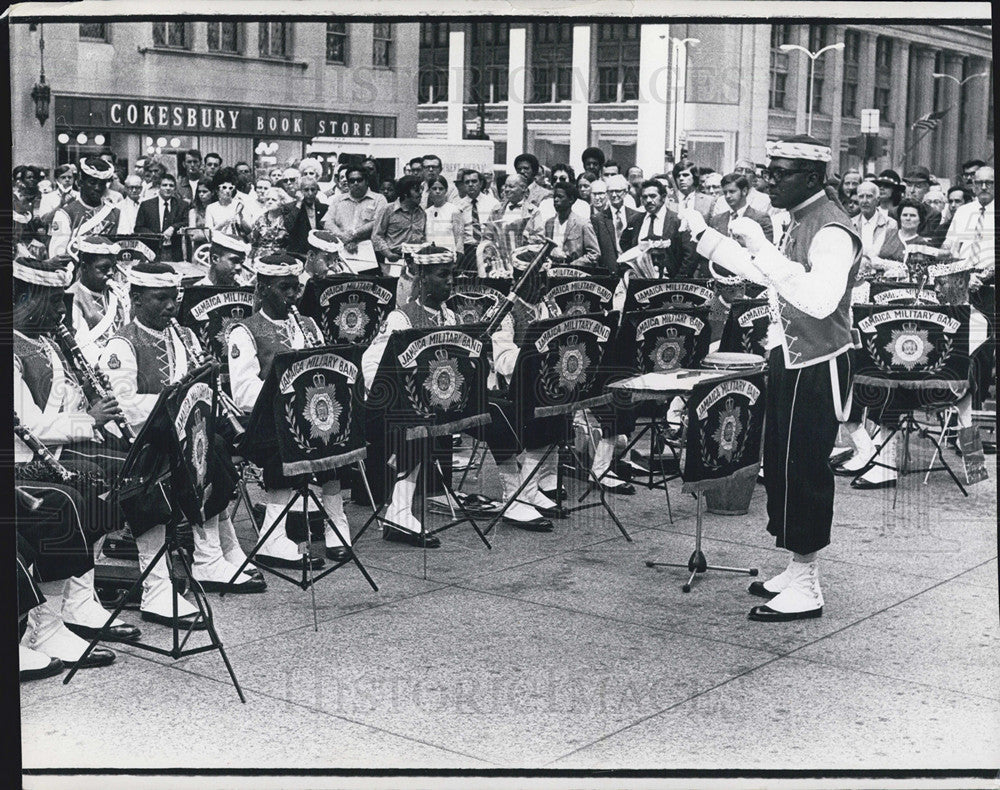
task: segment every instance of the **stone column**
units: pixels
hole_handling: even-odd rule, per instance
[[[830,144],[833,155],[833,169],[840,171],[841,150],[844,58],[843,51],[833,51],[825,54],[821,57],[826,59],[825,72],[824,102],[826,111],[830,114],[831,121],[830,134]],[[841,26],[833,27],[830,43],[843,43],[845,39],[845,28]]]
[[[962,89],[959,84],[963,78],[963,56],[953,52],[946,52],[944,58],[944,73],[955,79],[940,78],[941,102],[941,109],[948,109],[948,113],[942,118],[939,126],[935,133],[935,174],[943,178],[953,179],[957,169],[958,148],[960,144],[959,135],[959,121],[961,110],[961,97]]]
[[[670,26],[666,24],[642,24],[640,30],[639,99],[637,113],[636,163],[648,175],[661,172],[664,165],[667,131],[668,99],[670,92],[669,76]]]
[[[970,57],[965,77],[980,73],[986,72],[987,76],[970,79],[964,86],[964,102],[960,109],[963,114],[963,133],[961,162],[971,159],[987,160],[989,152],[986,145],[988,122],[989,98],[988,93],[990,80],[988,75],[990,63],[986,58]]]
[[[573,25],[572,68],[571,97],[569,141],[570,145],[570,161],[574,167],[581,161],[580,157],[589,144],[589,110],[591,75],[591,25]]]
[[[459,141],[463,139],[463,123],[464,95],[466,79],[465,50],[466,33],[463,25],[451,25],[449,32],[448,100],[447,109],[447,141]]]
[[[915,52],[914,67],[911,77],[914,87],[912,108],[914,107],[911,124],[934,109],[934,82],[935,54],[931,49],[917,48]],[[908,166],[923,165],[929,167],[933,166],[932,157],[932,145],[935,134],[926,134],[921,128],[913,131],[908,145],[912,145],[915,140],[920,140],[910,153],[907,159],[902,165],[904,171]]]
[[[806,134],[807,129],[810,59],[806,54],[800,51],[794,50],[789,53],[788,88],[794,102],[796,117],[796,135]],[[792,31],[793,43],[808,49],[809,44],[808,25],[794,25]]]
[[[889,145],[891,156],[883,167],[889,166],[888,162],[898,162],[905,148],[908,128],[907,110],[909,89],[909,55],[910,47],[909,42],[897,39],[894,43],[893,63],[894,65],[895,81],[892,87],[891,104],[891,117],[883,120],[883,125],[887,119],[894,125]]]
[[[527,58],[526,25],[511,25],[509,33],[509,62],[507,116],[507,135],[506,164],[509,172],[514,172],[513,159],[525,151],[525,113]]]

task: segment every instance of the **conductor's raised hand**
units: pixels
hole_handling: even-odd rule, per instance
[[[747,249],[750,254],[756,256],[763,247],[767,240],[763,230],[757,222],[746,217],[739,217],[729,222],[729,234]]]
[[[681,231],[688,230],[692,237],[697,237],[708,227],[703,216],[698,210],[691,208],[678,208],[678,215],[681,221],[680,228]]]

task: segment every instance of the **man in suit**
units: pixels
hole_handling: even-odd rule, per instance
[[[612,218],[608,208],[607,185],[603,180],[592,182],[591,203],[592,210],[591,223],[596,234],[600,252],[599,264],[613,274],[617,273],[618,239],[616,235]]]
[[[907,170],[903,178],[905,185],[904,198],[911,199],[921,203],[931,186],[929,169],[923,166],[918,166]],[[920,230],[921,235],[927,238],[933,246],[940,247],[947,235],[947,224],[942,223],[941,212],[928,206],[926,219]]]
[[[867,269],[872,259],[878,256],[886,237],[896,232],[898,227],[896,222],[885,209],[879,207],[879,197],[880,191],[878,185],[870,181],[865,181],[858,185],[856,194],[860,210],[859,214],[852,218],[852,222],[861,239],[862,247],[862,274]]]
[[[699,192],[700,178],[700,173],[697,167],[689,161],[682,161],[675,164],[672,171],[673,179],[679,193],[675,205],[673,200],[670,206],[671,210],[676,211],[680,208],[694,208],[707,220],[711,216],[714,202],[711,196]]]
[[[176,180],[172,174],[164,173],[160,179],[158,195],[142,202],[136,214],[135,234],[159,234],[162,238],[160,257],[161,261],[171,261],[180,259],[180,238],[179,229],[187,220],[189,205],[176,195]]]
[[[309,250],[308,236],[310,231],[324,227],[322,221],[329,207],[317,199],[319,191],[319,183],[314,177],[304,176],[299,179],[299,197],[293,202],[286,203],[283,210],[285,228],[289,236],[289,252],[305,255]]]
[[[616,248],[618,253],[622,252],[621,241],[621,236],[628,224],[638,217],[643,216],[643,212],[631,208],[626,204],[629,191],[629,183],[623,175],[613,175],[607,178],[608,206],[605,212],[614,230]]]
[[[183,162],[184,166],[183,173],[177,186],[177,194],[183,199],[191,203],[196,195],[197,185],[202,176],[202,155],[198,149],[191,149],[185,152]]]
[[[760,212],[749,205],[748,196],[750,189],[749,181],[745,176],[735,173],[730,173],[721,178],[722,196],[727,206],[727,211],[714,214],[709,221],[708,225],[728,237],[730,222],[740,217],[746,217],[755,221],[759,224],[769,240],[773,237],[773,227],[770,217],[764,212]],[[707,259],[698,255],[697,277],[710,277]]]
[[[580,218],[572,209],[578,197],[575,186],[571,182],[558,181],[553,186],[552,198],[555,215],[546,218],[539,212],[529,221],[524,234],[526,243],[537,243],[546,238],[552,239],[557,245],[550,257],[554,265],[571,265],[596,266],[600,257],[600,250],[594,229],[589,222]]]
[[[642,184],[641,199],[645,212],[631,220],[621,236],[620,245],[623,252],[641,244],[647,245],[653,265],[662,277],[691,277],[697,264],[688,231],[681,232],[679,216],[666,206],[666,188],[662,182],[651,178]]]

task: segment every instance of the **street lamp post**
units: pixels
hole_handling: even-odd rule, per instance
[[[675,162],[681,161],[680,149],[681,145],[681,133],[679,128],[681,116],[680,107],[680,75],[682,67],[686,65],[686,49],[687,45],[697,46],[701,39],[690,37],[681,39],[671,38],[674,48],[675,60],[673,94],[673,120],[672,125],[673,147]]]
[[[813,98],[813,93],[815,66],[816,61],[820,56],[829,51],[844,49],[845,45],[842,41],[822,48],[814,53],[802,46],[791,44],[784,44],[780,46],[780,49],[785,52],[796,50],[800,51],[807,55],[810,59],[810,64],[807,113],[807,135],[812,136]]]

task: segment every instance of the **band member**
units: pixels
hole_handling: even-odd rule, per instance
[[[177,313],[180,277],[168,263],[141,263],[133,266],[128,276],[135,318],[108,342],[100,356],[100,365],[105,370],[129,424],[137,428],[144,425],[163,388],[184,378],[194,367],[188,348],[200,355],[201,347],[192,331],[183,327],[184,338],[170,327]],[[220,545],[218,515],[229,503],[226,491],[214,491],[205,507],[206,520],[202,525],[191,524],[194,534],[194,558],[192,574],[204,590],[243,593],[261,592],[265,587],[263,580],[243,574],[230,585],[238,567],[227,561]],[[165,560],[161,559],[144,583],[141,609],[143,620],[172,626],[172,587]],[[144,571],[165,539],[165,524],[161,522],[139,532],[133,527],[141,567]],[[186,627],[197,613],[197,608],[177,595],[179,625]],[[204,627],[204,621],[199,617],[195,627]],[[213,480],[221,488],[220,479]]]
[[[250,250],[250,245],[237,238],[218,232],[212,234],[210,249],[210,268],[205,277],[194,284],[199,286],[204,285],[240,287],[236,277],[245,266],[246,257]]]
[[[309,249],[305,263],[305,274],[309,277],[320,277],[343,273],[354,273],[344,263],[341,257],[341,253],[344,249],[343,245],[335,234],[329,231],[321,230],[311,230],[308,235],[307,240]]]
[[[770,193],[773,206],[789,209],[793,221],[779,249],[769,242],[759,224],[743,216],[729,223],[730,239],[707,227],[700,212],[684,209],[682,216],[698,244],[697,253],[754,282],[767,286],[772,318],[769,333],[769,374],[764,452],[764,469],[770,532],[779,546],[793,553],[787,569],[774,578],[750,585],[750,593],[769,599],[768,604],[751,609],[750,620],[774,622],[821,616],[824,607],[816,553],[829,544],[833,515],[834,477],[828,461],[840,423],[849,413],[850,376],[849,353],[854,344],[850,312],[851,288],[860,262],[861,242],[848,216],[829,200],[824,189],[827,162],[831,160],[831,148],[808,136],[798,136],[771,146],[767,175],[772,185]]]
[[[95,363],[100,350],[110,338],[130,320],[131,307],[127,291],[113,276],[116,266],[116,256],[120,250],[117,244],[102,236],[88,236],[78,239],[76,246],[79,263],[79,279],[68,288],[67,292],[73,295],[72,321],[77,343],[89,362]]]
[[[50,230],[49,256],[54,256],[68,252],[70,243],[78,236],[82,237],[90,235],[111,236],[116,235],[119,222],[119,209],[103,199],[114,173],[114,168],[108,161],[95,157],[86,157],[80,163],[79,197],[54,213]]]
[[[363,356],[362,365],[366,385],[370,390],[392,332],[415,328],[457,325],[457,317],[445,304],[452,292],[455,261],[454,251],[441,247],[427,246],[412,255],[417,274],[415,299],[390,313],[384,325]],[[384,539],[416,546],[439,547],[438,537],[421,535],[421,524],[412,507],[421,468],[422,449],[416,441],[406,442],[395,442],[397,475],[386,516],[383,532]],[[516,436],[502,415],[491,404],[492,422],[479,433],[485,439],[497,462],[506,499],[510,498],[523,481],[514,459],[519,450]],[[520,499],[505,514],[504,521],[531,531],[551,531],[553,525],[531,503],[537,488],[537,476],[534,490],[525,489]],[[503,370],[509,374],[513,369],[513,358],[510,354],[514,333],[513,324],[508,316],[505,339],[499,332],[494,337],[494,354],[497,370],[501,371],[499,347],[506,349]],[[538,494],[543,507],[554,509],[556,504]],[[525,478],[534,465],[525,456]]]
[[[262,257],[255,264],[260,305],[250,318],[233,326],[229,335],[228,367],[233,400],[246,414],[252,411],[277,353],[325,344],[319,328],[311,318],[291,315],[290,308],[295,306],[300,294],[303,263],[285,252]],[[350,557],[350,528],[344,511],[340,483],[335,471],[316,474],[317,481],[322,485],[322,505],[345,540],[345,546],[331,526],[326,525],[324,536],[327,557],[338,563]],[[263,467],[263,482],[267,497],[264,528],[270,528],[292,497],[296,480],[282,475],[280,459],[275,457]],[[283,519],[257,553],[256,560],[262,564],[277,568],[301,567],[301,557],[298,546],[288,537]],[[322,557],[310,560],[315,568],[323,565]]]
[[[92,547],[101,536],[118,526],[118,511],[99,497],[106,490],[92,481],[101,470],[87,459],[112,455],[96,432],[120,414],[112,399],[105,398],[88,405],[82,388],[52,334],[65,318],[64,290],[71,280],[70,260],[64,257],[45,261],[18,259],[13,262],[14,291],[13,338],[14,368],[13,392],[15,413],[20,423],[71,472],[88,473],[79,477],[78,490],[71,483],[50,483],[31,470],[34,453],[19,436],[13,441],[16,474],[34,497],[42,499],[43,520],[17,520],[18,532],[32,544],[37,555],[36,571],[46,602],[32,611],[23,644],[69,663],[79,660],[87,645],[78,635],[92,637],[111,616],[95,598]],[[139,630],[115,619],[106,637],[120,642],[138,639]],[[86,663],[88,667],[112,662],[115,655],[106,653]]]

